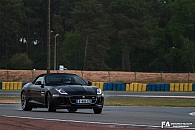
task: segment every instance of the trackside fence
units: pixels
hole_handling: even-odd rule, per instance
[[[78,75],[84,79],[85,81],[102,82],[114,82],[131,83],[135,82],[136,83],[147,83],[145,84],[153,83],[157,84],[158,83],[162,84],[165,83],[195,83],[195,73],[185,72],[176,73],[178,72],[172,73],[164,72],[162,71],[154,73],[148,72],[133,72],[113,71],[92,71],[72,70],[51,70],[50,73],[73,73]],[[35,79],[35,77],[39,75],[48,72],[45,70],[0,70],[0,82],[30,82]]]

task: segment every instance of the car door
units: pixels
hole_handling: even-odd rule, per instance
[[[45,93],[44,81],[44,77],[42,76],[38,77],[37,79],[31,87],[31,97],[35,104],[36,103],[38,105],[44,105]]]

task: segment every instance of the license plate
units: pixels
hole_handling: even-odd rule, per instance
[[[80,99],[75,101],[77,102],[75,103],[80,104],[89,104],[93,101],[92,100],[86,99]]]

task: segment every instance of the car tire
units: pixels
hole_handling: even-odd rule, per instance
[[[102,110],[102,108],[94,108],[93,110],[95,114],[101,114]]]
[[[29,105],[26,94],[24,93],[26,92],[22,92],[21,97],[21,106],[24,111],[31,111],[32,109],[33,108]]]
[[[47,97],[47,107],[49,112],[56,112],[56,108],[55,110],[54,106],[50,92]]]
[[[73,113],[77,111],[77,109],[75,108],[70,108],[72,109],[68,109],[67,108],[68,112]]]

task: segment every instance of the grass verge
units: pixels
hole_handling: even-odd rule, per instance
[[[20,97],[0,97],[0,103],[20,103]]]
[[[179,107],[195,107],[195,99],[176,99],[160,98],[136,98],[120,97],[106,97],[105,100],[105,105],[108,106],[162,106]]]

